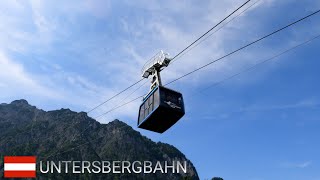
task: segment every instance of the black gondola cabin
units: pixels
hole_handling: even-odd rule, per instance
[[[144,99],[139,109],[138,126],[140,128],[160,133],[164,132],[177,122],[185,113],[184,104],[182,94],[176,91],[166,88],[162,86],[158,86],[152,90]]]

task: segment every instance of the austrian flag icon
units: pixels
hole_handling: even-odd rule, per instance
[[[36,176],[36,157],[34,156],[5,156],[4,159],[4,177],[7,178],[35,178]]]

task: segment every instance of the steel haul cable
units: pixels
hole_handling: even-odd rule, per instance
[[[164,85],[165,86],[166,86],[175,82],[181,79],[198,71],[212,64],[236,53],[265,39],[277,33],[294,25],[310,17],[319,13],[320,11],[320,10],[318,10],[314,12],[289,24],[278,29],[254,41],[235,50],[225,55],[206,64],[202,66],[175,79]],[[100,117],[109,113],[117,109],[135,101],[145,96],[143,95],[140,96],[119,106],[115,107],[104,113],[98,116]]]
[[[123,103],[123,102],[137,91],[149,81],[147,81],[142,84],[128,95],[124,98],[122,100],[117,106],[118,106]],[[95,118],[95,119],[99,118],[104,115],[100,115],[96,117]]]
[[[316,36],[311,38],[295,46],[294,46],[274,55],[273,56],[254,65],[247,68],[246,69],[231,76],[215,83],[199,91],[204,91],[212,87],[222,83],[235,77],[241,74],[249,71],[256,67],[283,55],[291,51],[309,43],[314,40],[320,37],[320,35],[318,35]],[[58,155],[63,154],[68,152],[86,145],[98,140],[99,140],[105,136],[102,136],[82,144],[80,144],[74,147],[61,152],[55,153],[53,153],[49,156],[41,158],[40,156],[40,159],[46,160],[50,158]],[[123,106],[138,99],[139,98],[136,98],[122,105]],[[121,127],[117,129],[121,129],[126,127]]]
[[[178,57],[174,59],[170,62],[171,64],[179,59],[186,54],[199,45],[210,37],[214,34],[216,33],[227,25],[241,15],[251,8],[255,5],[260,1],[262,0],[258,0],[256,1],[242,11],[231,19],[225,23],[216,30],[211,33],[207,36],[202,39],[196,44],[188,49],[188,50],[183,53]]]
[[[180,77],[173,80],[166,84],[165,85],[165,86],[170,84],[185,77],[206,67],[229,56],[230,56],[246,48],[263,40],[277,33],[294,25],[314,15],[315,15],[320,12],[320,10],[318,10],[302,18],[287,25],[268,34],[250,43],[235,50],[223,56],[208,63],[192,71],[181,76]]]
[[[172,60],[173,60],[179,56],[188,49],[200,40],[214,29],[222,23],[231,16],[243,7],[252,0],[248,0],[231,13],[218,23],[211,28],[206,32],[203,34],[189,45],[173,57]]]
[[[119,95],[126,91],[137,84],[144,80],[144,78],[143,78],[129,86],[123,90],[113,96],[105,101],[101,103],[95,107],[88,111],[86,112],[89,113],[93,111],[99,107],[103,105]]]
[[[294,22],[275,31],[246,45],[222,57],[196,69],[174,80],[166,84],[167,85],[179,80],[182,78],[187,76],[191,74],[204,68],[205,67],[210,65],[215,62],[225,58],[254,44],[279,32],[289,27],[314,15],[320,12],[320,10],[317,11],[306,16]],[[91,142],[99,139],[103,137],[103,136],[86,143],[82,144],[81,144],[78,146],[74,147],[69,150],[64,151],[60,153],[55,153],[50,156],[51,157],[55,155],[62,154],[69,151],[73,149],[75,149]],[[145,95],[142,95],[132,100],[114,108],[111,110],[103,114],[104,115],[114,110],[124,106],[144,96]],[[137,84],[143,80],[142,78],[141,80],[130,86],[118,94],[120,94],[136,84]],[[279,56],[281,55],[277,55],[275,56]],[[285,51],[283,54],[286,53]],[[192,46],[191,44],[190,48]]]
[[[243,69],[243,70],[228,77],[214,83],[200,90],[193,94],[199,94],[199,92],[202,92],[207,90],[208,89],[223,83],[224,82],[229,80],[237,76],[250,71],[257,67],[262,65],[283,55],[302,46],[307,44],[314,40],[319,38],[320,36],[320,35],[318,35],[301,43],[277,54],[267,59],[260,61],[257,63],[247,68]]]
[[[175,56],[172,59],[172,61],[187,50],[196,43],[204,37],[214,29],[218,26],[235,13],[251,1],[252,0],[248,0],[231,13],[218,23],[202,35],[189,45],[181,51]],[[89,113],[93,111],[103,105],[116,97],[129,89],[143,80],[142,78],[141,80],[140,80],[136,82],[131,85],[113,96],[105,101],[101,103],[95,107],[86,112]],[[250,5],[249,9],[251,7]],[[248,9],[247,7],[246,11]],[[230,22],[229,20],[228,24]],[[231,20],[232,21],[234,18]],[[220,27],[219,29],[221,29]]]
[[[199,38],[186,48],[175,56],[175,58],[173,58],[171,63],[172,63],[177,60],[181,57],[200,44],[209,37],[220,30],[236,18],[245,12],[261,0],[258,0],[252,4],[230,20],[224,24],[215,31],[208,35],[208,36],[201,40],[201,38],[202,38],[219,25],[248,3],[250,1],[247,1],[234,11],[217,24],[209,30]],[[140,80],[127,87],[118,93],[88,111],[87,112],[88,114],[105,104],[131,88],[132,87],[144,80],[145,79],[140,79]],[[116,107],[114,108],[113,108],[109,111],[105,113],[106,114],[118,108]],[[131,93],[130,95],[123,99],[125,100],[126,99],[134,93]],[[141,96],[140,96],[134,100],[144,97],[143,96],[145,95]],[[104,115],[105,114],[94,117],[97,118],[98,118]],[[135,93],[141,86],[134,91]],[[194,44],[195,44],[195,46],[191,46]],[[127,104],[129,103],[124,103]],[[23,133],[25,132],[20,132]],[[179,55],[180,53],[180,57]]]

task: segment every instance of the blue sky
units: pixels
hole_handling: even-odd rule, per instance
[[[265,64],[253,70],[200,93],[195,93],[213,83],[236,73],[275,54],[320,34],[320,15],[316,15],[291,28],[170,85],[170,88],[180,91],[185,95],[186,115],[172,129],[160,135],[135,128],[140,100],[97,119],[104,124],[116,118],[124,121],[143,134],[154,140],[169,143],[180,149],[195,165],[202,180],[218,175],[226,179],[249,180],[292,180],[299,179],[320,180],[319,138],[320,117],[319,52],[320,40],[315,40],[304,46]],[[173,56],[245,1],[237,0],[209,1],[116,1],[101,0],[67,1],[45,1],[37,0],[23,1],[9,0],[0,2],[0,101],[8,103],[16,99],[27,99],[29,103],[45,110],[68,108],[77,111],[87,111],[141,78],[141,66],[154,54],[162,49]],[[320,1],[308,0],[303,1],[293,0],[262,0],[253,7],[163,71],[162,76],[164,83],[180,76],[247,43],[320,8]],[[131,91],[129,91],[88,115],[95,117],[120,103]],[[149,87],[149,82],[130,97],[136,97],[147,92]]]

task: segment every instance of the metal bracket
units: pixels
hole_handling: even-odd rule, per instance
[[[142,77],[145,78],[149,78],[149,76],[152,76],[150,90],[151,92],[155,87],[163,85],[162,84],[161,80],[160,71],[161,71],[170,64],[171,60],[168,53],[164,53],[162,50],[159,52],[148,61],[145,63],[142,69]]]
[[[164,53],[162,50],[159,52],[148,61],[145,63],[142,69],[142,77],[147,78],[151,75],[155,74],[156,71],[160,71],[159,72],[169,65],[169,64],[171,60],[168,53]]]

